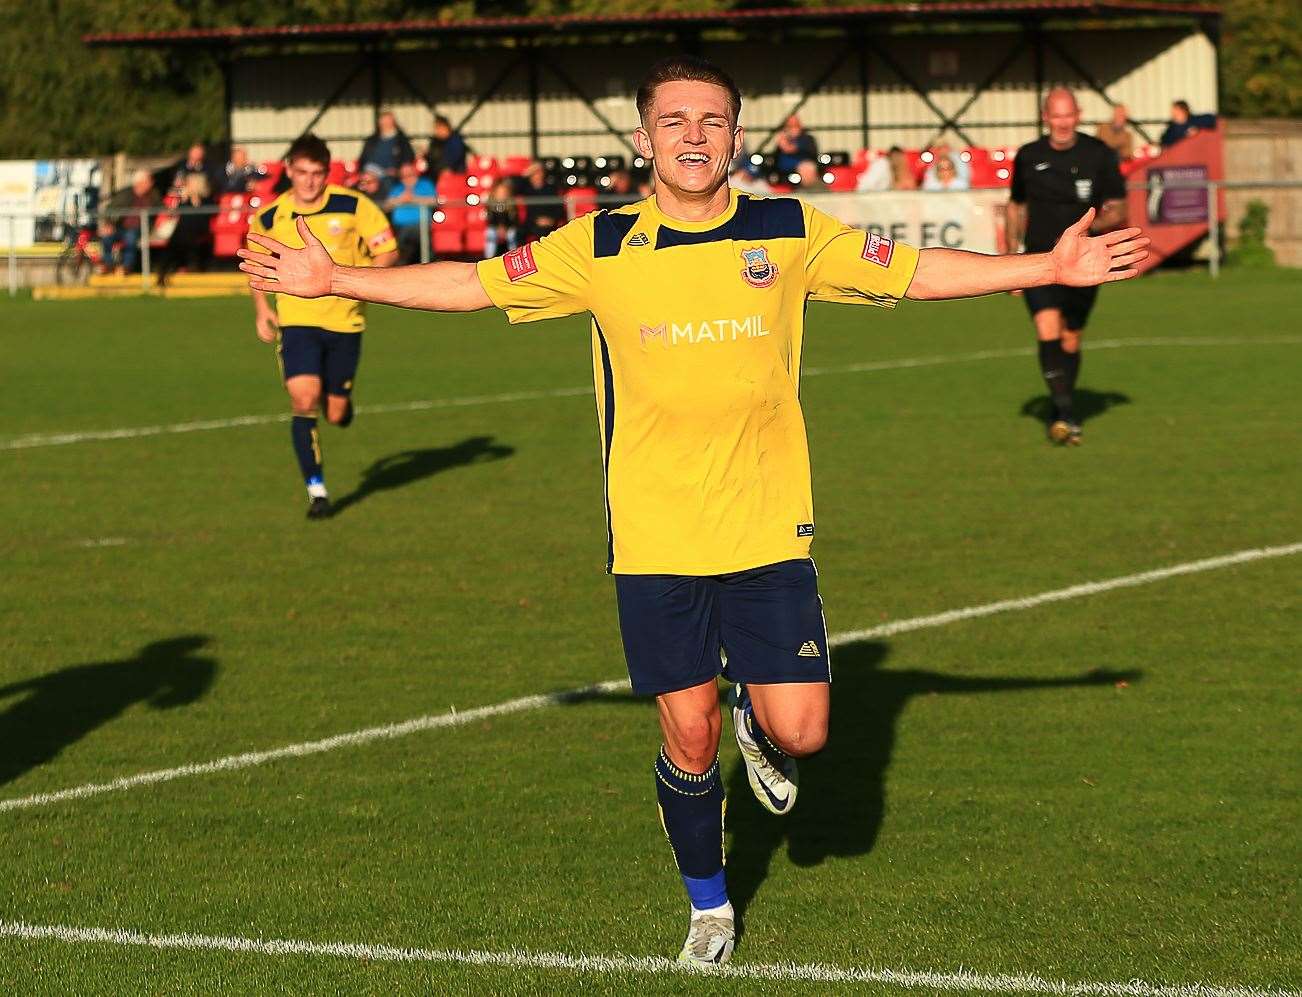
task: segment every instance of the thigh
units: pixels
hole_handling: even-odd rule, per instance
[[[308,326],[283,326],[280,331],[280,340],[278,351],[283,377],[287,384],[293,377],[310,376],[321,380],[325,367],[325,348],[321,329]]]
[[[629,673],[634,692],[643,695],[659,695],[688,689],[714,680],[721,668],[717,596],[712,579],[690,576],[662,575],[615,575],[615,580],[620,626]]]
[[[1033,319],[1037,319],[1037,331],[1039,327],[1039,319],[1042,313],[1049,311],[1056,311],[1060,312],[1063,306],[1063,292],[1067,289],[1059,285],[1048,285],[1026,289],[1022,296],[1028,310]]]
[[[829,650],[821,600],[817,586],[817,572],[810,558],[792,560],[720,576],[720,634],[727,661],[724,676],[730,680],[750,684],[794,683],[827,683],[831,681]]]
[[[361,333],[343,333],[325,332],[324,368],[322,376],[325,392],[330,395],[347,397],[351,392],[359,363],[361,350]]]

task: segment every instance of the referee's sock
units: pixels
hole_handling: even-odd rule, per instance
[[[1060,341],[1056,340],[1039,340],[1038,347],[1039,361],[1043,378],[1048,389],[1055,411],[1055,419],[1073,422],[1072,408],[1071,365]]]
[[[655,763],[656,787],[660,816],[693,909],[699,911],[712,910],[728,903],[724,866],[723,837],[725,800],[717,757],[706,772],[697,774],[687,772],[674,765],[662,747]]]
[[[1064,358],[1066,363],[1068,387],[1071,392],[1075,390],[1081,364],[1081,354],[1079,346],[1076,351],[1071,351],[1063,350]]]
[[[294,415],[291,421],[291,436],[295,453],[305,482],[310,486],[316,485],[324,494],[322,461],[318,435],[316,416],[308,416]]]

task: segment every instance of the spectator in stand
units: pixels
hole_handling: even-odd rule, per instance
[[[133,175],[131,186],[112,195],[106,205],[98,227],[101,246],[100,270],[106,272],[113,267],[115,243],[121,250],[115,269],[119,275],[135,271],[139,260],[141,229],[139,211],[143,209],[153,209],[161,206],[162,200],[155,186],[152,174],[145,170],[137,170]]]
[[[752,172],[744,158],[740,158],[734,161],[729,180],[729,186],[747,193],[751,193],[760,196],[768,196],[773,191],[768,183],[761,177]]]
[[[1127,108],[1123,105],[1113,105],[1111,120],[1099,123],[1095,136],[1116,153],[1119,161],[1129,160],[1133,156],[1134,134],[1130,128]]]
[[[210,201],[211,191],[207,175],[198,171],[187,174],[178,206],[181,210],[177,217],[176,225],[161,256],[158,271],[158,285],[164,286],[172,274],[183,268],[195,273],[204,269],[211,257],[211,215],[197,210]]]
[[[960,172],[954,156],[947,153],[936,158],[926,172],[922,185],[922,190],[933,191],[967,191],[970,186],[968,179]]]
[[[231,150],[219,191],[224,194],[239,194],[248,193],[265,175],[260,167],[250,162],[246,151],[243,147],[235,146]]]
[[[212,173],[207,160],[206,148],[203,143],[197,142],[190,145],[185,159],[178,163],[174,170],[167,195],[178,202],[186,196],[186,181],[189,176],[195,174],[203,175],[209,182],[209,192],[212,187]]]
[[[818,190],[824,186],[822,171],[818,163],[813,160],[803,160],[797,165],[796,173],[801,190]]]
[[[1171,117],[1159,141],[1162,147],[1166,148],[1203,130],[1215,130],[1217,122],[1214,114],[1192,114],[1189,104],[1183,100],[1177,100],[1172,104]]]
[[[435,115],[432,132],[426,151],[427,173],[436,180],[444,170],[459,174],[466,172],[466,158],[469,150],[463,138],[453,127],[449,119],[442,115]]]
[[[917,182],[909,166],[908,156],[900,146],[892,146],[887,155],[876,158],[859,178],[855,189],[861,192],[895,190],[916,190]]]
[[[519,226],[519,205],[508,178],[500,178],[493,186],[485,203],[486,221],[484,248],[484,259],[490,259],[498,256],[504,247],[508,251],[516,248]]]
[[[612,208],[634,203],[642,199],[633,186],[631,177],[627,170],[616,169],[609,176],[609,184],[604,195],[600,198],[602,206]]]
[[[436,189],[433,181],[420,175],[416,162],[410,160],[399,167],[398,181],[390,190],[389,195],[383,206],[391,220],[399,248],[399,262],[404,265],[420,262],[421,248],[422,206],[432,209],[437,203]],[[427,225],[431,212],[427,210],[424,217]]]
[[[525,216],[521,233],[528,242],[545,236],[566,220],[564,205],[554,190],[547,185],[542,165],[535,161],[526,168],[519,180],[517,191],[525,206]]]
[[[377,166],[385,180],[390,181],[397,178],[401,165],[415,161],[415,155],[410,141],[405,133],[399,128],[392,112],[384,111],[377,118],[376,130],[365,141],[359,160],[360,167]]]
[[[817,173],[818,146],[815,140],[804,128],[798,116],[792,114],[786,121],[777,139],[777,170],[785,176],[800,172],[801,163],[810,162],[814,164],[815,173]]]
[[[970,186],[970,167],[945,142],[931,147],[930,151],[932,158],[923,175],[921,186],[925,190],[948,189],[967,190]],[[954,170],[954,178],[960,186],[955,187],[950,184],[942,186],[929,186],[929,180],[934,185],[938,166],[945,159]]]
[[[355,188],[365,194],[371,199],[378,202],[383,202],[386,196],[388,184],[382,167],[377,164],[368,164],[359,174],[355,184]]]

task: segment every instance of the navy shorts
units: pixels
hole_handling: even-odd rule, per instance
[[[1044,309],[1057,309],[1061,311],[1066,329],[1072,331],[1079,331],[1084,329],[1097,296],[1098,287],[1074,287],[1062,285],[1048,285],[1024,290],[1023,297],[1032,316]]]
[[[640,695],[656,695],[697,686],[723,674],[730,682],[763,683],[831,682],[826,629],[817,585],[817,574],[811,559],[799,559],[715,576],[649,575],[615,575],[615,582],[621,631],[633,690]]]
[[[312,375],[321,378],[324,393],[332,395],[348,396],[352,389],[361,353],[361,333],[341,333],[310,326],[286,326],[281,328],[279,354],[283,377],[287,380],[293,376]]]

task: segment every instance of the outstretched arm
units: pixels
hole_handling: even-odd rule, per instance
[[[1065,230],[1051,253],[994,256],[941,248],[929,248],[921,251],[916,272],[906,296],[918,300],[936,300],[967,297],[1052,284],[1088,286],[1131,278],[1139,273],[1135,266],[1146,258],[1149,239],[1141,235],[1141,228],[1127,228],[1092,237],[1088,233],[1096,213],[1092,207],[1072,226]]]
[[[304,244],[304,249],[295,249],[267,236],[249,233],[248,240],[266,251],[240,249],[241,270],[251,275],[249,285],[255,291],[276,292],[304,298],[313,298],[329,295],[412,308],[452,312],[471,311],[491,306],[492,302],[479,280],[475,264],[443,262],[401,267],[348,267],[335,264],[322,244],[311,232],[303,218],[298,218],[297,227]]]

